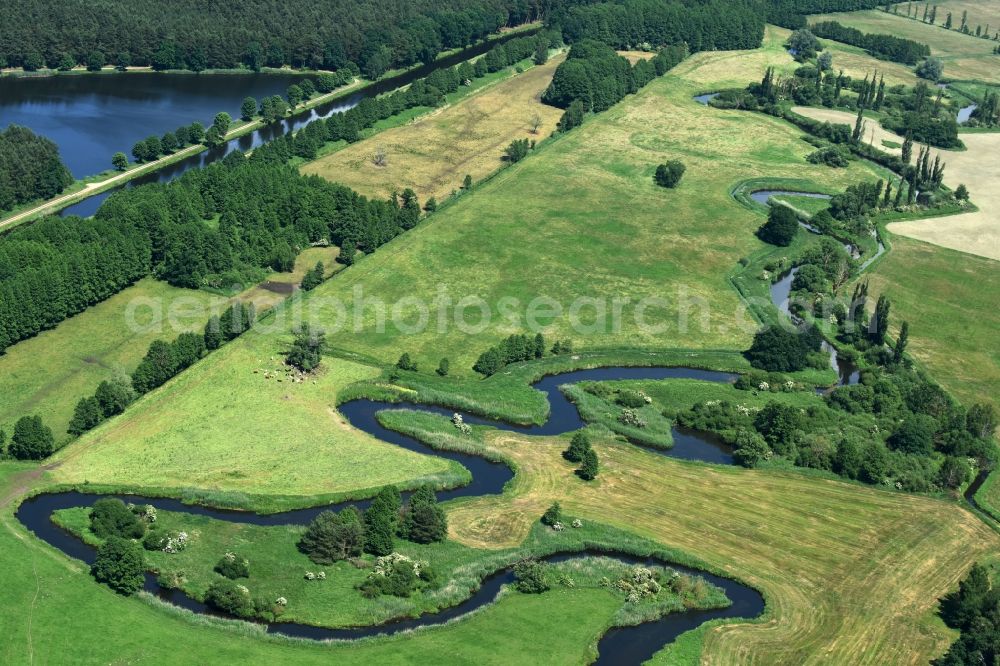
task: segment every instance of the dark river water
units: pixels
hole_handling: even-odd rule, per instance
[[[118,150],[130,155],[132,144],[151,135],[159,135],[198,120],[208,127],[217,112],[226,111],[238,121],[241,102],[246,95],[256,98],[285,93],[286,88],[303,77],[293,74],[176,74],[134,73],[0,78],[0,128],[10,123],[22,124],[56,142],[63,160],[77,178],[111,169],[111,156]],[[383,78],[302,113],[136,179],[129,184],[169,181],[191,168],[196,168],[218,159],[235,150],[248,150],[290,131],[295,131],[313,120],[352,108],[364,98],[377,96],[404,86],[441,68],[454,66],[511,39],[531,35],[536,31],[518,31],[478,44],[394,76]],[[114,190],[110,190],[63,209],[61,215],[91,216]]]

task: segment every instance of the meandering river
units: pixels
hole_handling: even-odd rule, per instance
[[[601,664],[640,664],[682,633],[715,618],[754,618],[764,610],[764,600],[756,590],[731,580],[704,572],[628,554],[600,552],[629,563],[664,564],[683,572],[700,576],[722,588],[733,603],[725,609],[672,613],[656,621],[632,627],[613,628],[606,633],[598,644]],[[631,379],[691,379],[727,383],[735,380],[735,374],[686,368],[618,367],[576,371],[546,377],[532,385],[548,397],[550,408],[549,418],[542,425],[520,426],[466,415],[466,423],[485,424],[501,429],[535,435],[554,435],[575,430],[585,425],[577,410],[558,388],[566,383]],[[506,465],[468,454],[430,449],[415,438],[387,429],[378,422],[379,410],[406,408],[450,416],[454,411],[426,405],[389,403],[369,400],[353,400],[338,407],[352,425],[378,438],[410,450],[429,453],[461,463],[473,473],[471,484],[438,493],[439,500],[499,493],[514,474]],[[485,578],[480,588],[467,601],[435,613],[376,626],[333,629],[283,622],[265,625],[269,632],[314,639],[347,639],[393,634],[406,629],[439,624],[463,615],[494,601],[503,585],[514,581],[511,569],[503,569]],[[50,516],[58,509],[92,505],[100,496],[73,492],[45,493],[23,501],[16,517],[37,536],[68,555],[88,563],[93,561],[94,549],[55,525]],[[183,504],[179,500],[128,495],[120,497],[125,501],[151,504],[162,510],[186,512],[228,521],[260,525],[305,524],[325,509],[338,510],[350,504],[364,510],[369,501],[350,502],[266,515]],[[674,429],[675,446],[670,450],[650,449],[666,456],[722,464],[731,464],[731,451],[711,436]],[[202,603],[177,590],[162,591],[151,574],[146,575],[145,589],[170,602],[198,613],[214,613]],[[557,553],[545,559],[559,561],[584,556],[588,553]]]

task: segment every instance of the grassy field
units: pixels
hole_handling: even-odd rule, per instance
[[[932,54],[944,61],[944,78],[961,80],[972,79],[993,83],[1000,83],[1000,57],[992,53],[997,44],[990,40],[980,39],[951,30],[946,30],[940,25],[936,26],[875,10],[812,16],[810,22],[832,20],[868,33],[884,33],[910,39],[928,45]],[[943,24],[946,11],[942,6],[938,8],[938,23]],[[961,12],[952,18],[956,26],[960,23]],[[970,12],[970,21],[974,31],[976,18]]]
[[[573,514],[600,520],[675,546],[764,591],[770,611],[763,623],[718,626],[704,631],[700,661],[715,664],[922,664],[945,649],[952,635],[935,616],[936,599],[955,585],[973,561],[1000,546],[998,535],[967,511],[945,502],[786,473],[684,463],[617,442],[597,442],[602,471],[596,483],[583,483],[572,474],[573,465],[560,458],[567,439],[538,439],[497,432],[489,442],[518,465],[518,475],[511,489],[502,496],[463,500],[448,512],[452,537],[472,547],[503,547],[524,538],[534,516],[556,498]]]
[[[904,319],[910,322],[909,352],[931,371],[932,376],[965,404],[988,402],[1000,409],[1000,399],[997,388],[1000,384],[1000,350],[995,343],[996,333],[1000,328],[1000,314],[996,306],[1000,283],[1000,262],[973,256],[902,237],[892,237],[892,249],[869,275],[872,293],[886,293],[892,300],[892,317],[896,327]]]
[[[787,51],[784,45],[791,34],[790,30],[767,24],[762,48],[752,51],[702,52],[677,68],[681,70],[692,68],[698,73],[695,82],[704,82],[699,92],[712,92],[723,88],[742,87],[752,81],[760,81],[767,66],[772,66],[780,74],[790,74],[800,66]],[[917,80],[911,69],[899,64],[875,59],[861,49],[830,40],[822,40],[825,48],[833,55],[833,69],[838,71],[843,69],[846,75],[862,79],[874,70],[885,73],[887,83],[913,85]]]
[[[943,29],[948,12],[952,13],[952,29],[957,31],[960,27],[963,12],[967,12],[969,26],[973,34],[977,25],[984,27],[990,26],[989,32],[992,37],[1000,27],[1000,6],[992,0],[944,0],[937,4],[937,16],[936,25]],[[906,11],[906,3],[900,3],[897,11],[905,17]],[[914,4],[914,8],[921,8],[918,16],[922,18],[922,5]]]
[[[732,200],[729,189],[747,177],[797,177],[818,186],[842,187],[874,173],[861,161],[842,171],[808,164],[803,158],[812,150],[787,123],[757,115],[706,108],[690,99],[699,91],[731,83],[732,72],[716,66],[717,54],[698,54],[633,97],[576,130],[542,146],[535,155],[505,170],[457,201],[314,292],[314,311],[331,332],[332,344],[392,362],[406,350],[428,371],[443,357],[450,357],[452,373],[470,375],[469,368],[480,352],[504,335],[527,329],[526,305],[537,296],[559,299],[562,314],[537,317],[551,338],[576,338],[579,346],[743,348],[749,341],[753,325],[740,325],[741,305],[725,276],[741,258],[763,246],[753,234],[761,219]],[[390,307],[406,295],[432,303],[442,292],[456,302],[465,297],[483,298],[492,315],[491,326],[468,334],[452,323],[456,308],[446,309],[443,324],[435,308],[425,330],[408,333],[389,323],[379,332],[375,307],[364,309],[364,337],[351,327],[337,332],[338,312],[328,301],[351,304],[357,291],[380,298]],[[618,330],[608,327],[581,335],[570,323],[567,311],[577,296],[598,300],[611,314],[613,297],[628,297]],[[651,177],[657,163],[679,157],[688,167],[681,185],[672,192],[655,187]],[[636,304],[645,297],[662,297],[668,304],[645,311],[646,322],[665,326],[655,333],[636,325]],[[503,298],[519,299],[518,321],[497,320]],[[419,320],[418,306],[401,301],[396,314],[407,326]],[[594,307],[581,310],[581,323],[594,324]],[[761,74],[764,63],[742,74],[742,83]],[[478,306],[465,313],[468,324],[480,323]]]
[[[0,428],[10,434],[17,419],[27,414],[40,414],[60,441],[67,439],[66,429],[79,399],[94,392],[100,382],[116,375],[131,373],[145,354],[151,342],[157,338],[172,339],[181,332],[201,329],[213,311],[221,311],[231,299],[201,291],[178,289],[150,277],[62,323],[57,327],[8,348],[0,359]],[[293,273],[273,274],[270,280],[299,283],[306,270],[323,260],[331,272],[340,266],[334,263],[338,248],[309,248],[300,255]],[[241,294],[241,298],[255,302],[259,310],[273,306],[286,297],[258,286]]]
[[[152,658],[162,664],[189,664],[192,654],[210,655],[213,661],[258,664],[290,663],[399,664],[436,661],[457,652],[473,663],[508,665],[511,654],[531,655],[535,663],[575,665],[593,659],[593,647],[622,603],[605,590],[559,588],[542,595],[512,594],[460,623],[383,640],[348,645],[299,643],[267,636],[255,625],[214,622],[171,611],[150,600],[126,599],[94,583],[83,564],[66,558],[31,537],[12,516],[11,493],[19,493],[36,469],[26,464],[0,463],[0,555],[5,563],[0,575],[7,612],[0,614],[0,628],[5,638],[0,644],[0,661],[11,664],[38,663],[116,663],[146,661]],[[545,636],[525,631],[525,627],[537,627]]]
[[[188,532],[191,544],[180,553],[145,552],[148,567],[157,572],[182,572],[184,592],[203,600],[209,586],[222,577],[212,569],[226,551],[248,558],[250,575],[242,580],[256,596],[289,600],[281,615],[281,621],[333,627],[365,626],[436,611],[459,604],[478,588],[482,578],[529,556],[541,556],[559,550],[577,550],[585,544],[621,544],[642,553],[663,549],[656,544],[592,523],[559,533],[536,522],[524,543],[508,550],[473,549],[452,541],[420,545],[397,538],[394,551],[430,565],[438,578],[436,584],[409,597],[380,596],[368,599],[356,588],[368,578],[376,558],[366,554],[356,560],[364,565],[343,561],[330,565],[316,565],[295,547],[305,530],[303,526],[264,527],[232,523],[189,514],[160,511],[157,515],[157,529]],[[658,607],[671,610],[729,605],[722,590],[703,581],[697,591],[679,595],[668,589],[641,604],[625,606],[624,593],[614,592],[622,607],[619,615],[636,614]],[[557,582],[563,574],[572,578],[574,588],[600,588],[601,577],[616,580],[631,573],[628,565],[605,558],[589,558],[579,561],[556,564],[548,577],[554,587],[563,586]],[[95,545],[102,542],[89,529],[89,509],[77,508],[57,512],[54,519],[65,529]],[[324,572],[325,579],[306,580],[304,572]],[[691,590],[696,590],[694,577],[687,577]],[[662,570],[664,580],[669,580],[669,573]]]
[[[357,288],[390,304],[405,296],[432,299],[443,289],[456,300],[473,294],[496,306],[504,296],[528,301],[539,294],[560,299],[662,296],[667,300],[646,314],[648,323],[668,324],[661,333],[637,325],[634,306],[624,306],[621,328],[578,334],[565,313],[540,315],[550,339],[573,337],[577,348],[630,347],[632,354],[670,347],[686,347],[693,363],[716,354],[726,368],[746,365],[734,352],[747,346],[753,326],[728,278],[743,256],[758,256],[765,248],[753,235],[763,216],[732,200],[731,189],[748,178],[794,178],[819,189],[838,189],[876,174],[863,161],[841,170],[808,164],[803,157],[814,150],[789,123],[756,114],[705,108],[692,95],[759,79],[766,65],[794,68],[773,29],[765,50],[748,54],[698,54],[637,94],[484,183],[304,298],[336,346],[387,364],[407,350],[421,366],[411,382],[423,396],[452,387],[479,399],[522,372],[517,366],[491,380],[467,382],[475,356],[502,336],[525,328],[506,323],[467,333],[453,325],[416,332],[373,330],[374,307],[364,314],[362,331],[336,330],[335,299],[350,302]],[[308,646],[261,638],[257,641],[209,627],[193,629],[186,619],[114,595],[92,582],[82,568],[28,537],[11,516],[10,500],[39,483],[73,483],[142,488],[273,510],[424,476],[456,482],[454,466],[376,441],[348,427],[333,406],[350,383],[376,378],[377,367],[327,357],[322,374],[303,383],[277,382],[287,326],[274,335],[248,333],[59,453],[43,476],[27,465],[0,466],[0,552],[7,563],[0,577],[11,611],[0,616],[6,662],[52,662],[73,654],[92,661],[155,659],[180,662],[197,650],[219,660],[399,663],[453,657],[458,661],[508,664],[512,655],[529,655],[534,663],[579,663],[591,659],[594,642],[621,604],[604,590],[562,590],[535,598],[517,594],[453,626],[359,646]],[[671,655],[716,664],[921,663],[942,652],[952,636],[934,616],[937,598],[954,586],[974,560],[1000,546],[996,533],[955,504],[784,472],[687,464],[608,439],[596,443],[603,469],[597,482],[585,485],[559,455],[567,438],[540,439],[495,432],[486,441],[517,466],[517,476],[503,495],[455,501],[448,508],[451,537],[469,548],[499,550],[520,545],[548,504],[557,499],[586,521],[605,522],[685,552],[764,591],[769,603],[763,623],[710,627],[678,644]],[[688,168],[677,190],[656,189],[650,178],[657,164],[678,157]],[[450,357],[454,378],[426,381],[442,356]],[[516,402],[536,418],[538,402],[526,400],[523,377]],[[83,637],[99,634],[102,640],[82,654]],[[561,356],[550,367],[587,361]],[[436,427],[454,431],[442,417]]]
[[[457,465],[383,443],[350,427],[333,407],[340,388],[378,373],[369,367],[346,361],[329,360],[319,377],[296,383],[285,377],[282,358],[275,356],[271,338],[249,333],[136,403],[125,415],[106,422],[54,457],[53,482],[152,488],[176,495],[194,487],[217,503],[231,503],[270,508],[284,507],[283,499],[301,504],[313,496],[327,497],[392,484],[404,484],[418,478],[453,484],[468,477]]]
[[[433,196],[440,202],[460,187],[466,174],[479,181],[503,166],[503,151],[511,141],[522,138],[539,139],[551,133],[561,115],[561,110],[540,103],[540,98],[562,57],[555,57],[541,67],[532,67],[522,74],[496,79],[467,98],[418,117],[408,124],[384,131],[368,139],[352,144],[303,166],[302,173],[315,174],[342,183],[370,197],[387,198],[392,192],[411,187],[422,202]],[[372,157],[380,148],[388,156],[386,165],[376,165]],[[537,131],[533,133],[533,118],[540,120]]]

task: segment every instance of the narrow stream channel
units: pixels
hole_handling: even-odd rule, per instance
[[[612,629],[599,641],[600,664],[640,664],[682,633],[716,618],[752,618],[764,611],[764,600],[757,591],[731,580],[676,565],[621,553],[601,553],[629,563],[662,564],[685,573],[700,576],[724,589],[733,605],[723,609],[674,613],[642,625]],[[735,374],[687,368],[617,367],[575,371],[545,377],[532,385],[548,397],[550,416],[542,425],[523,426],[466,416],[466,423],[488,425],[505,430],[534,435],[555,435],[576,430],[585,425],[576,408],[557,387],[573,382],[636,379],[689,379],[728,383],[735,380]],[[471,484],[438,493],[439,500],[499,493],[514,474],[506,465],[475,456],[451,451],[432,450],[412,437],[384,428],[376,417],[381,410],[405,408],[451,416],[454,410],[418,404],[401,404],[367,400],[354,400],[340,405],[339,409],[352,425],[377,438],[413,451],[436,455],[462,464],[472,472]],[[513,582],[513,571],[505,568],[485,578],[479,590],[466,601],[436,613],[394,621],[376,626],[333,629],[286,622],[266,624],[268,632],[314,639],[353,639],[378,635],[389,635],[408,629],[442,623],[475,610],[495,600],[503,585]],[[92,505],[100,496],[71,491],[41,494],[23,501],[15,516],[38,537],[72,557],[91,563],[95,555],[94,549],[50,521],[54,510]],[[322,511],[353,505],[363,510],[370,502],[365,500],[266,515],[185,504],[175,499],[119,494],[122,501],[152,505],[161,510],[185,512],[227,521],[258,525],[306,524]],[[675,446],[669,450],[649,449],[665,456],[721,464],[732,464],[731,450],[710,435],[674,429]],[[161,590],[152,574],[147,574],[144,588],[164,600],[197,613],[219,614],[179,590]],[[588,553],[557,553],[545,559],[555,562],[584,556]]]

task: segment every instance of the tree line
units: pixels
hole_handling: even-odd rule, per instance
[[[312,242],[326,241],[342,247],[349,245],[369,253],[415,223],[419,213],[397,201],[371,201],[347,188],[314,176],[304,177],[266,150],[258,150],[249,158],[238,152],[201,170],[192,170],[168,184],[150,184],[122,190],[110,196],[92,219],[47,217],[32,225],[13,230],[0,245],[0,350],[31,336],[107,298],[149,274],[179,287],[226,287],[259,279],[268,270],[291,271],[298,252]],[[215,226],[206,224],[205,220],[218,220]]]
[[[882,4],[877,0],[770,0],[766,5],[767,22],[775,24],[793,30],[806,27],[808,15],[873,9]]]
[[[40,199],[48,199],[58,194],[73,181],[73,177],[62,162],[56,144],[46,138],[36,135],[28,128],[12,124],[0,132],[0,211],[7,211],[21,204]]]
[[[810,29],[816,36],[833,40],[862,48],[874,57],[879,59],[892,61],[910,65],[916,64],[919,60],[930,56],[930,48],[925,44],[887,34],[877,33],[865,33],[852,27],[844,26],[835,21],[825,21],[811,24]]]
[[[102,5],[98,22],[92,8],[65,0],[26,0],[0,24],[0,65],[9,66],[69,68],[82,63],[93,69],[106,65],[127,66],[150,66],[157,70],[227,68],[291,67],[336,70],[351,66],[373,79],[391,69],[434,60],[441,51],[467,46],[502,28],[541,19],[547,4],[516,0],[475,0],[471,2],[452,0],[326,0],[322,2],[259,0],[208,5],[189,0],[167,4],[150,0],[123,1],[111,0]]]

